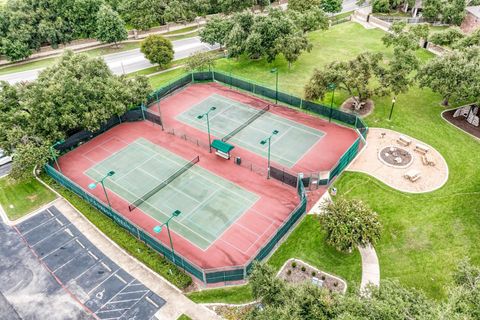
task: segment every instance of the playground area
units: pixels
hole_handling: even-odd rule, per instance
[[[71,136],[61,147],[66,153],[59,158],[57,164],[47,170],[56,180],[82,197],[127,230],[135,237],[146,243],[205,284],[241,280],[245,278],[253,260],[265,258],[282,238],[326,190],[326,185],[340,173],[361,148],[359,133],[352,128],[261,99],[216,83],[203,83],[190,84],[175,91],[167,91],[162,99],[149,104],[149,109],[138,108],[111,119],[95,133],[83,131]],[[211,151],[209,133],[213,139],[227,143],[234,148],[231,157],[226,159]],[[265,174],[270,164],[266,159],[271,156],[272,179]],[[271,152],[266,151],[265,140],[269,134]],[[208,122],[201,116],[210,111]],[[305,174],[300,184],[297,176],[301,173]],[[305,196],[304,185],[309,188],[309,196]],[[319,178],[322,171],[327,178]],[[356,127],[355,121],[348,124]]]

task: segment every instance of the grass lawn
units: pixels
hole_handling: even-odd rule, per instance
[[[474,264],[480,264],[480,172],[477,167],[480,156],[480,143],[442,120],[439,113],[444,110],[439,104],[441,96],[414,86],[409,92],[398,96],[392,121],[387,121],[392,97],[375,98],[375,110],[366,120],[370,127],[385,127],[402,132],[424,141],[437,149],[445,158],[449,167],[449,180],[444,187],[431,193],[416,195],[397,192],[375,179],[363,174],[345,172],[336,183],[340,194],[362,199],[378,212],[384,229],[382,238],[376,249],[379,256],[382,279],[397,279],[403,284],[424,290],[429,297],[441,299],[446,295],[446,287],[451,281],[452,270],[462,258],[468,256]],[[386,49],[381,41],[383,30],[367,30],[355,23],[345,23],[333,27],[328,31],[311,33],[309,37],[314,45],[312,52],[303,54],[290,70],[284,59],[280,58],[270,64],[264,60],[252,61],[244,58],[218,60],[216,68],[274,87],[276,76],[268,71],[274,67],[279,69],[279,89],[303,97],[303,88],[315,68],[319,68],[331,61],[349,59],[366,50],[384,52],[388,60],[392,55],[391,49]],[[308,216],[268,262],[277,267],[290,257],[298,257],[304,259],[323,270],[331,272],[347,279],[350,286],[359,279],[359,259],[356,252],[350,256],[343,256],[328,248],[317,229],[318,223]],[[172,78],[173,74],[163,74],[150,78],[152,85],[158,86]],[[340,105],[348,95],[338,91],[335,95],[335,104]],[[418,50],[418,55],[423,62],[432,57],[428,51]],[[205,301],[209,300],[206,291],[200,295]],[[212,297],[222,295],[212,291]],[[176,70],[177,75],[182,71]]]
[[[184,314],[181,315],[181,316],[176,319],[178,320],[191,320],[191,318]]]
[[[0,203],[10,220],[15,220],[54,200],[57,196],[45,187],[34,178],[30,178],[26,180],[20,181],[12,180],[6,177],[0,179]]]
[[[199,303],[214,303],[212,302],[225,303],[240,304],[252,301],[253,298],[250,285],[246,285],[227,287],[223,288],[211,289],[195,292],[186,295],[193,301]]]

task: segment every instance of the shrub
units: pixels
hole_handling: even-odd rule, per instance
[[[292,271],[291,270],[287,270],[287,275],[291,275]]]
[[[302,272],[305,272],[306,271],[306,267],[304,266],[301,267]]]
[[[430,38],[430,41],[435,44],[441,46],[450,46],[455,43],[461,39],[465,37],[465,36],[462,31],[458,28],[449,28],[447,30],[433,34]]]
[[[380,239],[381,225],[378,219],[378,215],[360,200],[350,200],[340,197],[337,201],[327,204],[323,208],[325,213],[319,216],[320,223],[327,233],[327,242],[338,250],[345,252],[349,252],[356,246],[364,246],[370,243],[373,245]]]
[[[314,278],[316,276],[316,272],[314,271],[312,271],[311,274]]]
[[[390,11],[390,5],[389,0],[374,0],[372,4],[373,5],[373,9],[372,9],[374,13],[389,13]]]
[[[291,264],[292,268],[296,268],[297,264],[294,260]]]
[[[322,275],[321,278],[322,282],[323,281],[326,279],[325,275]]]
[[[333,284],[335,288],[336,287],[338,286],[338,282],[335,281]]]

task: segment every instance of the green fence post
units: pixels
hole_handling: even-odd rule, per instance
[[[139,108],[141,108],[142,116],[143,120],[145,120],[144,108],[144,104],[142,103],[141,107]]]

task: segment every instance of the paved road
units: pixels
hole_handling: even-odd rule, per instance
[[[8,163],[6,164],[5,164],[1,166],[0,167],[0,177],[2,177],[10,173],[11,169],[12,163]]]
[[[340,12],[349,12],[357,9],[361,7],[357,5],[357,0],[344,0],[342,6],[342,11]]]
[[[0,245],[0,311],[5,310],[8,315],[6,318],[0,313],[0,319],[16,319],[15,315],[22,319],[91,319],[88,313],[93,312],[99,319],[134,319],[143,320],[156,319],[155,314],[167,302],[157,295],[107,257],[86,238],[56,207],[52,206],[15,226],[23,239],[12,229],[0,223],[0,239],[7,237]],[[26,247],[24,241],[26,241],[31,250]],[[66,301],[65,307],[60,305]]]
[[[140,51],[140,49],[126,51],[103,56],[105,61],[114,74],[118,74],[129,73],[144,69],[153,66],[143,55]],[[185,58],[195,52],[212,50],[217,48],[217,46],[212,46],[201,42],[199,36],[175,41],[172,41],[175,53],[174,56],[174,60],[177,60]],[[12,84],[23,81],[31,81],[37,78],[38,74],[44,68],[41,68],[0,76],[0,81],[3,80]]]

